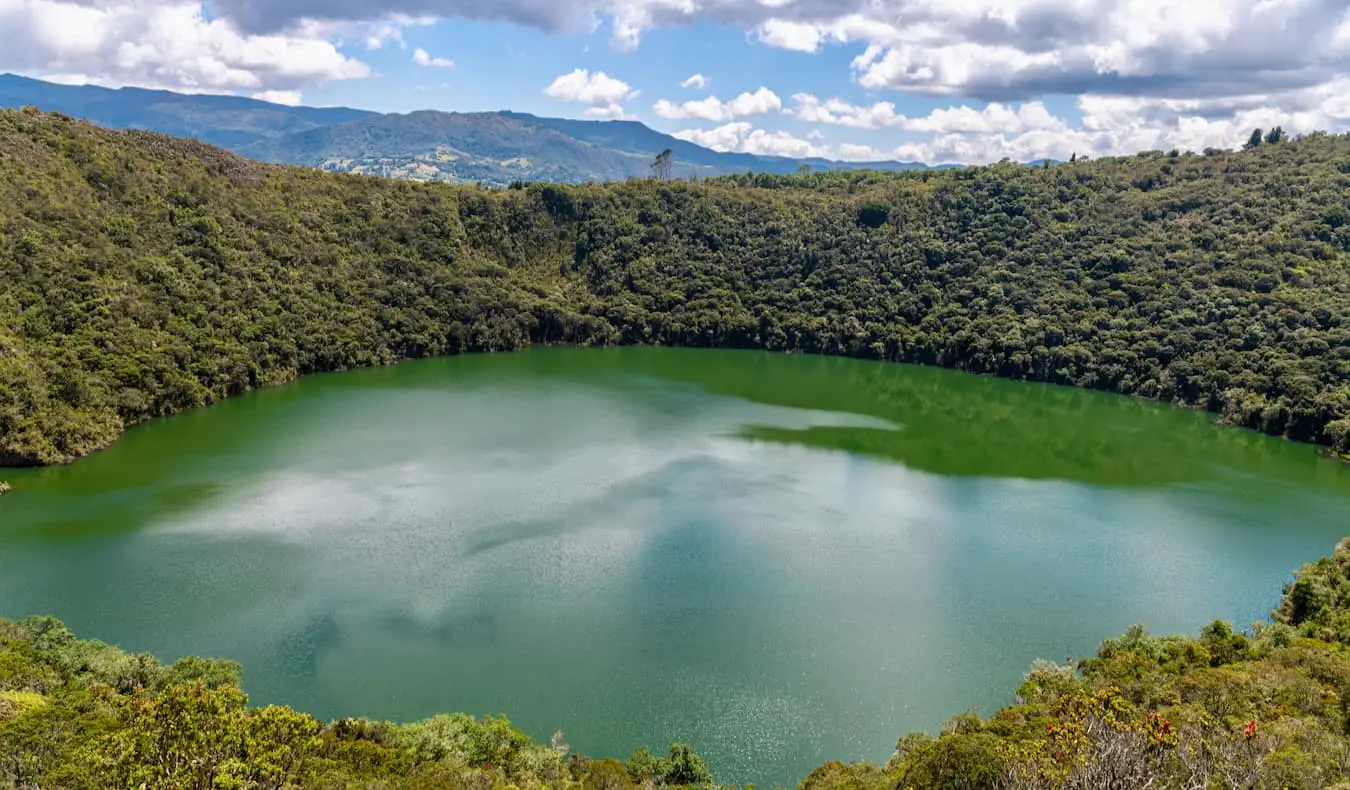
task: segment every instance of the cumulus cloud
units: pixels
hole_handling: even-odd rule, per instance
[[[966,107],[934,111],[917,126],[933,134],[930,139],[905,143],[886,151],[859,145],[840,145],[839,158],[874,160],[880,158],[921,161],[928,163],[987,163],[1001,160],[1028,161],[1043,158],[1066,159],[1074,154],[1091,156],[1126,155],[1145,150],[1232,148],[1245,141],[1252,129],[1280,126],[1293,135],[1321,130],[1350,128],[1350,77],[1341,77],[1325,85],[1281,95],[1253,95],[1220,99],[1186,100],[1084,95],[1077,102],[1082,121],[1075,128],[1062,118],[1034,124],[1010,123],[1003,129],[983,129]]]
[[[1018,133],[1034,129],[1060,129],[1065,127],[1064,121],[1051,115],[1042,102],[1027,102],[1016,108],[995,102],[979,110],[966,105],[935,109],[925,116],[911,117],[896,112],[896,106],[890,102],[879,102],[869,106],[856,106],[835,98],[822,100],[810,93],[798,93],[793,96],[794,106],[786,112],[806,122],[832,124],[865,129],[892,127],[907,131],[931,133]]]
[[[821,27],[814,24],[778,19],[770,19],[760,26],[758,33],[759,40],[771,46],[803,52],[814,53],[819,49],[825,34]]]
[[[609,76],[603,72],[590,73],[588,69],[578,68],[572,72],[559,76],[545,90],[546,95],[557,100],[604,105],[623,102],[636,97],[640,93],[621,80]]]
[[[295,91],[266,90],[252,94],[252,98],[268,102],[290,106],[299,106],[302,102],[302,92]]]
[[[197,3],[142,0],[0,0],[0,30],[5,31],[6,45],[0,48],[0,70],[34,74],[75,82],[89,82],[113,86],[130,85],[202,92],[237,92],[299,99],[298,89],[334,80],[367,77],[372,73],[366,64],[342,54],[330,40],[300,31],[261,35],[243,33],[227,19],[208,18]]]
[[[829,149],[782,131],[772,132],[755,128],[751,123],[742,121],[730,123],[713,129],[693,129],[674,132],[675,137],[719,151],[782,156],[800,158],[826,156]]]
[[[609,6],[622,6],[621,2],[594,2],[590,0],[213,0],[212,7],[218,15],[233,19],[244,29],[256,32],[271,32],[289,29],[302,20],[329,21],[372,21],[398,16],[433,16],[488,21],[505,21],[553,32],[588,29],[594,13],[610,10]]]
[[[780,151],[822,147],[825,141],[767,132],[737,123],[740,118],[783,111],[806,123],[872,132],[872,138],[848,142],[848,157],[886,156],[929,161],[980,161],[1130,152],[1144,148],[1233,146],[1255,128],[1278,124],[1293,132],[1350,129],[1350,8],[1344,0],[210,0],[209,13],[195,0],[0,0],[1,69],[68,81],[233,93],[299,101],[301,92],[334,80],[368,77],[372,70],[353,52],[403,47],[406,28],[440,18],[507,21],[545,31],[599,31],[621,49],[636,49],[649,30],[714,23],[747,30],[752,45],[808,53],[839,47],[851,62],[837,74],[876,95],[867,104],[798,93],[787,110],[767,88],[728,100],[659,101],[656,112],[664,118],[706,120],[720,127],[700,132],[732,151],[758,145]],[[548,86],[549,96],[582,105],[590,117],[620,118],[637,91],[620,80],[579,69]],[[920,115],[905,115],[890,91],[950,97],[951,106]],[[1080,96],[1074,119],[1058,118],[1036,99],[1051,94]],[[707,80],[696,73],[683,83],[688,89],[706,90]],[[431,66],[441,59],[412,52],[413,60]]]
[[[632,119],[621,104],[612,103],[610,104],[593,106],[586,109],[585,114],[590,117],[605,120],[615,120]]]
[[[636,49],[647,30],[708,22],[738,26],[752,32],[761,45],[808,52],[835,45],[857,46],[860,51],[853,64],[858,82],[865,87],[1005,101],[1024,100],[1045,93],[1091,93],[1189,98],[1308,88],[1350,71],[1350,16],[1343,0],[900,0],[212,0],[212,13],[256,34],[289,31],[308,21],[385,21],[392,18],[432,16],[507,21],[547,31],[588,31],[602,24],[620,49]]]
[[[836,158],[846,161],[873,162],[886,159],[886,154],[868,145],[863,145],[848,143],[842,143],[835,150]]]
[[[782,100],[772,91],[765,87],[761,87],[753,93],[743,93],[725,103],[713,95],[701,100],[693,100],[678,104],[662,98],[653,106],[653,110],[659,117],[672,120],[683,119],[699,119],[717,122],[726,121],[741,117],[762,115],[782,110]]]
[[[560,101],[590,104],[585,112],[588,116],[607,119],[625,118],[624,103],[636,97],[641,93],[624,82],[599,71],[593,73],[586,69],[579,68],[555,79],[543,92],[550,97]]]
[[[423,67],[444,68],[454,67],[454,62],[446,58],[432,56],[424,49],[418,48],[414,50],[413,61],[418,65]]]

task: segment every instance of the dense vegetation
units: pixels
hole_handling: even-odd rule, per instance
[[[1332,556],[1304,567],[1286,592],[1273,624],[1256,624],[1244,635],[1220,620],[1204,628],[1198,638],[1150,636],[1138,627],[1101,645],[1096,657],[1065,666],[1040,661],[1028,674],[1015,703],[986,720],[974,714],[957,715],[934,737],[920,732],[903,737],[886,765],[829,763],[801,783],[801,790],[985,789],[994,790],[1122,790],[1144,788],[1350,788],[1350,540]],[[285,707],[248,708],[234,662],[185,657],[167,668],[146,654],[133,655],[99,642],[80,640],[53,618],[37,617],[18,623],[0,620],[0,787],[82,788],[451,788],[455,790],[608,790],[713,784],[708,765],[685,745],[673,744],[665,757],[639,749],[624,762],[570,755],[560,733],[547,745],[536,743],[502,717],[439,716],[407,726],[352,718],[325,723]]]
[[[130,654],[100,642],[79,640],[54,617],[32,617],[18,623],[0,620],[0,786],[67,789],[148,788],[191,790],[198,788],[444,788],[486,790],[510,785],[525,790],[586,785],[616,790],[644,783],[675,786],[711,783],[706,763],[686,745],[676,744],[662,758],[640,748],[624,763],[571,755],[559,732],[548,745],[536,743],[502,717],[438,716],[406,726],[352,718],[326,723],[284,707],[248,708],[246,695],[238,689],[240,668],[235,662],[188,657],[166,667],[147,654]]]
[[[1133,394],[1210,409],[1230,423],[1350,451],[1350,138],[1320,135],[1211,156],[1164,154],[1036,167],[1007,164],[944,172],[747,175],[696,183],[649,180],[570,187],[540,185],[497,191],[336,175],[246,161],[203,144],[141,132],[114,132],[33,110],[0,113],[0,464],[64,462],[112,442],[127,425],[305,374],[439,354],[519,348],[532,343],[642,343],[765,348],[908,361]]]

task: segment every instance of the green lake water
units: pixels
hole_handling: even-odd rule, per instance
[[[1319,457],[1315,449],[1209,424],[1209,416],[1105,394],[987,379],[948,371],[838,359],[745,352],[624,348],[468,356],[316,377],[134,429],[114,448],[64,468],[5,472],[15,491],[0,500],[0,616],[55,613],[79,632],[169,660],[185,654],[229,656],[245,664],[244,686],[255,703],[284,703],[327,717],[355,715],[407,721],[442,711],[502,713],[542,740],[560,728],[577,751],[623,757],[635,746],[690,742],[724,782],[793,785],[824,760],[886,759],[903,732],[937,727],[952,712],[1005,705],[1033,659],[1079,657],[1136,621],[1160,632],[1193,631],[1216,616],[1243,624],[1267,616],[1294,567],[1329,552],[1350,526],[1350,468]]]

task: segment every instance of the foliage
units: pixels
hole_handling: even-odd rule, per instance
[[[675,743],[654,774],[636,783],[617,761],[563,760],[567,749],[558,736],[552,744],[538,744],[503,717],[476,718],[462,714],[444,715],[407,725],[348,718],[325,724],[308,715],[278,705],[251,709],[238,685],[237,664],[193,657],[166,667],[95,641],[78,640],[62,623],[50,617],[33,617],[18,623],[0,621],[0,785],[98,790],[128,788],[269,790],[342,787],[419,788],[428,787],[479,788],[636,790],[640,787],[713,784],[705,762],[687,746]],[[141,665],[145,672],[132,686],[112,667]]]
[[[1229,424],[1350,450],[1350,137],[1320,135],[1214,156],[1148,154],[1035,168],[1009,164],[950,171],[761,173],[687,183],[646,179],[608,185],[535,185],[499,191],[340,176],[241,160],[205,145],[146,133],[106,131],[56,114],[0,112],[0,464],[62,463],[113,442],[126,426],[311,373],[470,351],[510,350],[534,343],[615,343],[747,347],[934,364],[980,373],[1132,394],[1212,410]]]

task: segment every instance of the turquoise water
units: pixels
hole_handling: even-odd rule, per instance
[[[0,616],[55,613],[79,632],[169,660],[188,653],[240,659],[252,701],[286,703],[326,717],[357,715],[406,721],[441,711],[503,713],[540,739],[560,729],[579,752],[623,757],[636,746],[690,742],[725,783],[794,784],[825,760],[885,760],[906,730],[935,728],[952,712],[1005,705],[1033,659],[1089,655],[1100,640],[1140,621],[1156,631],[1193,631],[1218,615],[1243,624],[1268,614],[1292,568],[1329,551],[1344,533],[1350,505],[1350,468],[1319,458],[1313,448],[1210,425],[1205,415],[1098,393],[993,380],[946,371],[841,359],[697,350],[547,350],[435,360],[312,378],[134,429],[114,448],[64,468],[6,472],[15,492],[0,500]]]

